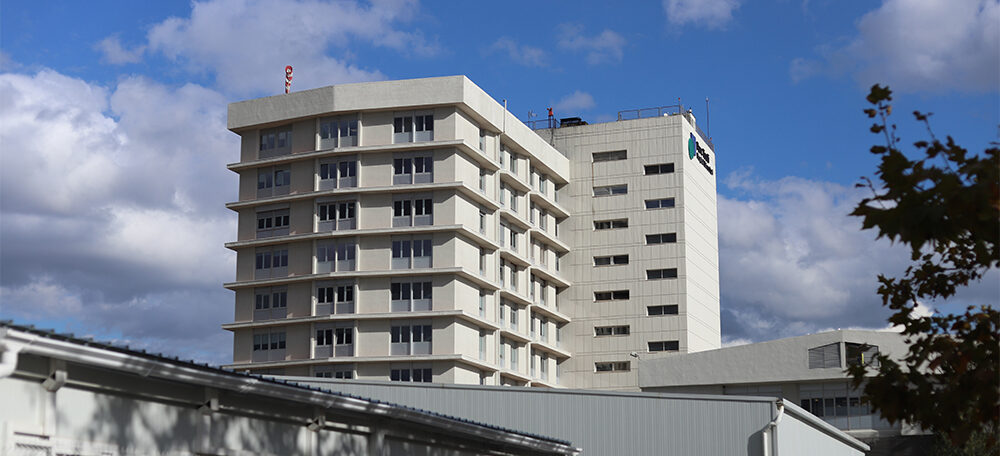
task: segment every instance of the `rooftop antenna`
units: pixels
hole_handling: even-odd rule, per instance
[[[710,125],[709,104],[709,97],[706,97],[706,123],[707,133],[709,137],[709,138],[706,139],[711,139],[710,129]]]
[[[289,65],[285,67],[285,94],[289,94],[291,82],[293,78],[293,66]]]

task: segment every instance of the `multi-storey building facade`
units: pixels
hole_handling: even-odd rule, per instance
[[[717,251],[715,237],[715,180],[701,163],[712,156],[688,114],[534,132],[466,78],[461,76],[334,86],[231,104],[228,128],[241,136],[241,160],[228,167],[240,176],[239,201],[227,205],[239,214],[238,240],[226,245],[237,253],[237,280],[225,285],[236,292],[235,321],[223,326],[234,334],[234,369],[261,373],[407,381],[638,389],[638,381],[630,362],[637,351],[694,351],[719,347]],[[685,159],[689,138],[695,155]]]
[[[570,159],[571,180],[562,199],[572,215],[564,224],[564,239],[572,248],[563,261],[566,275],[573,286],[563,293],[566,311],[573,319],[567,328],[572,356],[565,369],[576,388],[635,389],[637,385],[637,360],[644,353],[675,352],[688,353],[721,347],[720,328],[715,166],[712,152],[690,114],[677,107],[652,111],[655,116],[589,125],[564,126],[537,132]]]
[[[570,215],[556,200],[557,191],[568,183],[568,160],[465,77],[341,85],[231,104],[228,127],[241,137],[241,161],[229,167],[240,176],[239,200],[227,206],[240,214],[238,240],[226,245],[237,252],[237,279],[226,286],[236,292],[235,321],[223,327],[234,332],[234,368],[258,373],[461,383],[558,385],[559,365],[570,356],[557,339],[569,318],[559,310],[558,295],[570,285],[559,270],[560,258],[570,249],[559,237],[559,227]]]

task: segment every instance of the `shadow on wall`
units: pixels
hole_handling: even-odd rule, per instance
[[[64,387],[56,392],[56,422],[60,436],[87,443],[95,451],[110,451],[120,454],[155,454],[209,452],[252,452],[260,454],[327,454],[344,455],[367,454],[367,435],[328,429],[315,433],[307,428],[306,421],[312,409],[299,404],[288,404],[286,408],[276,401],[223,392],[219,394],[223,410],[207,415],[198,410],[198,405],[204,400],[205,388],[166,382],[154,379],[81,370],[69,374],[77,380],[118,390],[113,392]],[[97,382],[95,376],[103,377]]]

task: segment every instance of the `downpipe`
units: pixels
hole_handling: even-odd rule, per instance
[[[778,453],[776,447],[776,430],[782,418],[784,410],[783,400],[779,399],[776,402],[777,412],[776,416],[765,428],[762,432],[762,454],[765,456],[777,456]]]
[[[18,355],[23,347],[21,344],[7,340],[7,328],[0,328],[0,380],[10,376],[16,368],[18,359]]]

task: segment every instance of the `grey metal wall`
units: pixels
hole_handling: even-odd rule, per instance
[[[774,398],[600,392],[596,391],[430,384],[344,381],[307,378],[292,379],[318,387],[428,410],[458,417],[566,440],[590,455],[653,455],[762,455],[761,431],[772,420]],[[838,441],[827,436],[809,435],[809,448],[816,445],[837,445]]]

